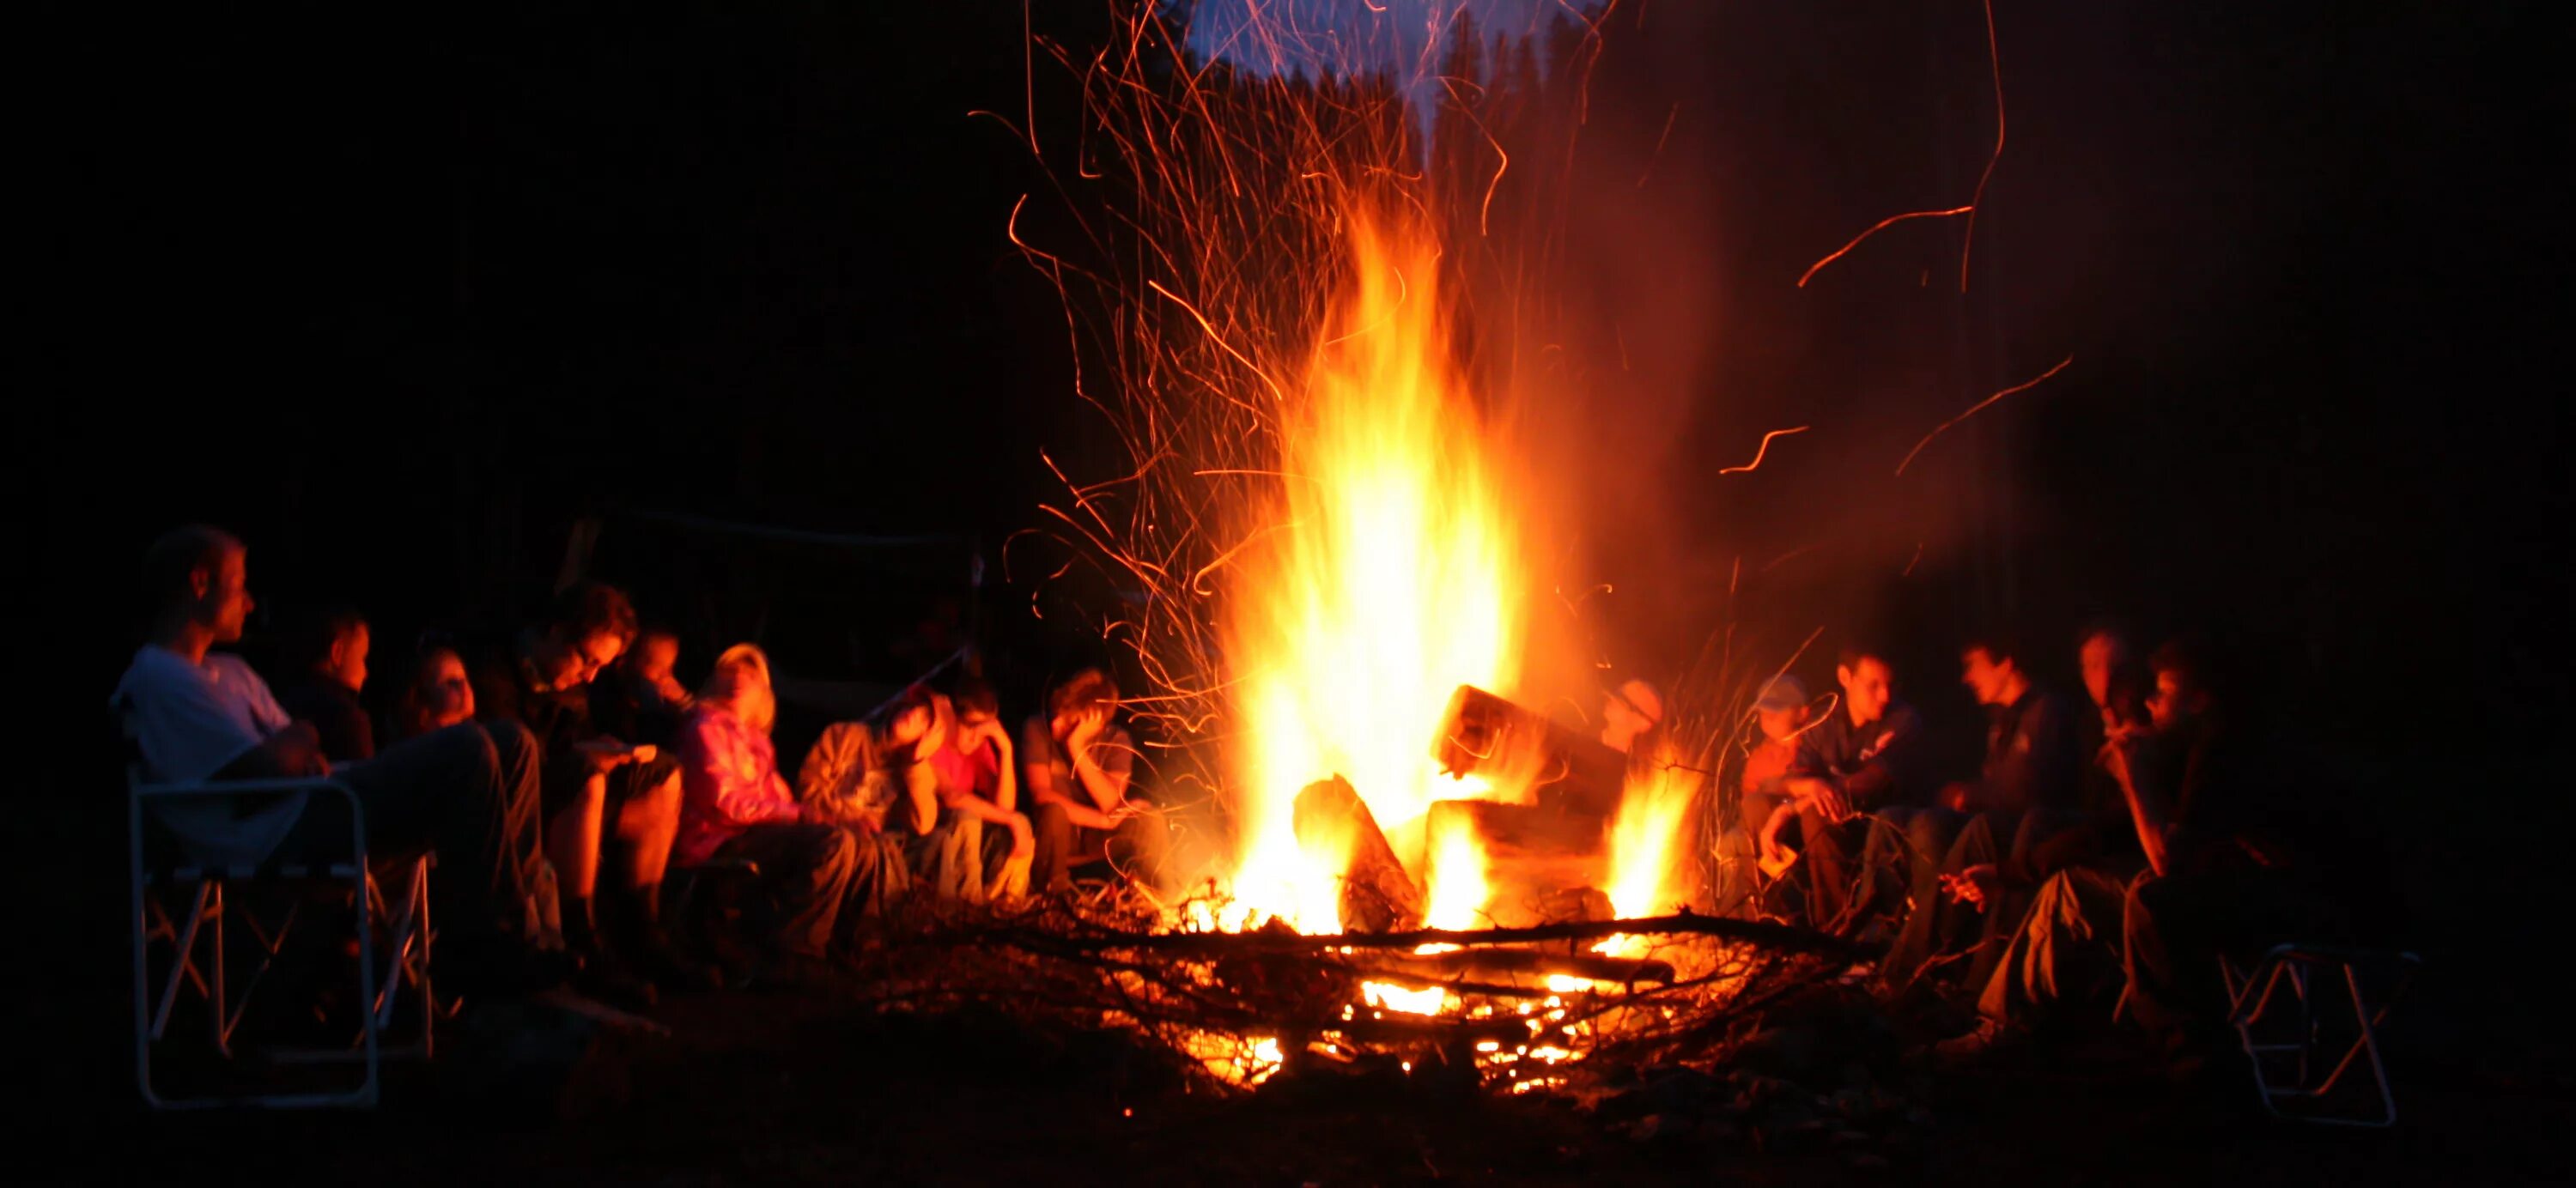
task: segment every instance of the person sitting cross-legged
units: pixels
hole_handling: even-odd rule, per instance
[[[1071,891],[1073,869],[1094,856],[1106,856],[1114,866],[1157,893],[1168,890],[1168,824],[1161,809],[1131,791],[1131,780],[1136,752],[1130,734],[1111,717],[1119,696],[1114,682],[1099,669],[1077,672],[1050,693],[1045,716],[1029,718],[1023,729],[1019,757],[1032,802],[1038,845],[1031,887],[1045,894]]]

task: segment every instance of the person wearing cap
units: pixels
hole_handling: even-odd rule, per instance
[[[1765,869],[1777,873],[1792,857],[1778,838],[1783,827],[1798,816],[1785,783],[1795,768],[1801,732],[1807,728],[1812,714],[1805,688],[1797,676],[1784,673],[1767,680],[1755,700],[1753,717],[1758,737],[1748,745],[1741,781],[1741,820],[1748,836],[1757,840],[1757,852]]]
[[[1893,669],[1884,656],[1866,647],[1846,647],[1837,658],[1838,705],[1803,733],[1783,788],[1794,801],[1811,888],[1808,915],[1820,927],[1857,930],[1876,912],[1901,910],[1901,890],[1919,880],[1935,879],[1963,818],[1930,807],[1923,769],[1926,733],[1919,713],[1895,697]]]

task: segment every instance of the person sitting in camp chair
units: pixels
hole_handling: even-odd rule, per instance
[[[536,999],[606,1021],[642,1024],[565,989],[570,962],[546,950],[541,921],[554,912],[537,819],[537,756],[523,748],[502,747],[478,724],[464,722],[408,739],[364,761],[334,767],[311,724],[290,719],[261,678],[238,657],[211,649],[238,641],[254,601],[247,588],[247,550],[238,539],[217,529],[193,525],[162,536],[145,553],[144,587],[156,606],[148,637],[119,681],[114,698],[148,781],[181,785],[223,780],[330,776],[351,788],[364,812],[367,844],[374,853],[434,850],[440,863],[429,893],[440,936],[435,953],[439,986],[471,1003]],[[191,848],[213,847],[255,863],[279,856],[324,855],[347,848],[346,824],[304,810],[304,794],[298,792],[272,808],[238,819],[226,804],[174,805],[155,814]]]

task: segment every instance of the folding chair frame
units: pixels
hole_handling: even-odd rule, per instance
[[[2397,1115],[2391,1085],[2377,1042],[2376,1032],[2411,981],[2421,961],[2414,953],[2357,950],[2289,943],[2271,949],[2248,971],[2222,956],[2219,968],[2230,998],[2230,1020],[2251,1063],[2260,1100],[2272,1116],[2331,1125],[2385,1127],[2393,1124]],[[2320,1081],[2311,1075],[2320,1059],[2316,995],[2332,993],[2313,984],[2319,972],[2340,972],[2359,1033]],[[2282,1110],[2283,1101],[2318,1101],[2327,1097],[2365,1055],[2381,1109],[2375,1117],[2355,1118]],[[2361,983],[2360,966],[2397,966],[2398,980],[2375,1008]],[[2258,1039],[2256,1027],[2279,1015],[2275,1003],[2294,1013],[2296,1041],[2268,1042]],[[2296,1072],[2290,1084],[2274,1084],[2271,1061],[2284,1055],[2294,1059]],[[2285,998],[2277,993],[2285,982],[2292,992]]]
[[[437,1003],[428,975],[431,936],[427,897],[429,856],[411,861],[387,969],[378,978],[373,921],[390,913],[368,863],[364,808],[351,788],[330,778],[246,780],[180,784],[146,784],[137,773],[129,778],[129,850],[132,898],[134,1013],[138,1090],[149,1105],[160,1110],[252,1105],[266,1108],[372,1107],[379,1099],[383,1031],[391,1025],[401,982],[412,981],[421,1003],[421,1037],[392,1055],[430,1055]],[[225,966],[229,885],[263,876],[290,882],[347,883],[355,922],[360,1000],[365,1004],[358,1036],[349,1050],[273,1052],[278,1064],[354,1060],[363,1065],[363,1079],[348,1090],[180,1098],[163,1094],[154,1079],[153,1048],[164,1037],[181,988],[192,987],[207,1001],[214,1050],[227,1059],[233,1058],[232,1041],[253,993],[283,947],[302,904],[292,904],[273,930],[246,912],[241,916],[259,950],[255,971],[236,989]],[[188,799],[239,798],[297,792],[338,796],[349,809],[350,846],[348,862],[239,869],[180,868],[158,877],[144,864],[144,822],[152,805]],[[172,919],[153,891],[160,884],[195,887],[184,924]],[[150,948],[164,939],[172,946],[172,966],[156,988],[150,971]]]

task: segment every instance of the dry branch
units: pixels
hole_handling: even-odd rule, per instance
[[[1032,950],[1088,953],[1125,949],[1153,951],[1176,956],[1217,956],[1270,954],[1314,954],[1343,949],[1413,949],[1425,945],[1494,946],[1565,940],[1592,940],[1618,935],[1689,935],[1710,936],[1783,951],[1856,959],[1870,955],[1871,949],[1817,931],[1792,926],[1684,913],[1644,919],[1572,922],[1511,929],[1457,930],[1428,929],[1374,934],[1306,935],[1277,929],[1236,933],[1172,933],[1142,934],[1098,931],[1060,935],[1025,929],[1006,929],[988,938]]]

